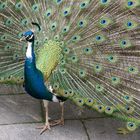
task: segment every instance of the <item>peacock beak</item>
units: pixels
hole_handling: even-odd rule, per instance
[[[20,37],[20,41],[21,41],[25,40],[25,36],[24,35],[21,39]]]

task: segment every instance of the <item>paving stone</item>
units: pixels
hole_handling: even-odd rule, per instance
[[[43,125],[41,124],[24,124],[12,125],[8,125],[0,126],[0,140],[88,140],[88,139],[82,124],[80,121],[74,121],[76,120],[71,121],[67,120],[69,121],[66,121],[64,126],[59,126],[53,127],[50,131],[46,131],[44,134],[40,135],[39,134],[40,130],[34,129],[39,125]]]
[[[90,140],[139,140],[140,138],[140,129],[139,129],[132,133],[125,135],[117,134],[117,128],[124,127],[125,127],[125,123],[120,122],[120,121],[109,118],[99,118],[97,119],[88,120],[84,121],[84,123],[85,125],[90,138]]]
[[[97,112],[93,110],[91,110],[84,108],[83,110],[78,107],[73,103],[70,101],[66,101],[64,105],[64,118],[67,119],[82,119],[91,118],[104,117],[104,116]],[[57,103],[51,103],[50,101],[49,106],[49,115],[52,119],[56,119],[60,117],[60,113],[61,113],[60,109],[60,105]]]
[[[42,115],[40,101],[35,99],[34,99],[28,95],[24,94],[20,94],[22,95],[1,95],[0,98],[0,124],[10,124],[15,123],[32,122],[38,122],[42,121],[42,118],[41,113]]]
[[[3,94],[14,94],[25,93],[25,91],[23,87],[23,86],[9,85],[4,84],[0,84],[0,95]]]

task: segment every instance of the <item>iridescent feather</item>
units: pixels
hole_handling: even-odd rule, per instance
[[[42,27],[40,32],[36,27],[35,36],[36,36],[35,45],[36,61],[38,69],[40,69],[46,80],[48,82],[52,85],[56,93],[61,95],[70,99],[80,106],[86,106],[101,113],[103,113],[109,116],[123,120],[127,122],[126,126],[129,131],[134,131],[140,124],[140,0],[80,0],[76,1],[62,0],[35,0],[8,0],[4,2],[1,0],[0,7],[0,83],[21,84],[24,82],[23,70],[26,47],[26,41],[19,42],[23,32],[33,28],[31,22],[37,22]]]

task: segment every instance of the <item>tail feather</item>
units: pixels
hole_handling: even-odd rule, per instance
[[[39,24],[40,28],[36,28],[35,34],[36,38],[35,43],[36,61],[38,68],[44,74],[45,80],[49,81],[55,90],[62,96],[69,98],[81,106],[85,105],[102,113],[120,118],[122,114],[124,120],[130,121],[132,118],[132,122],[139,124],[140,114],[140,57],[140,9],[140,4],[139,0],[109,0],[105,1],[101,0],[87,0],[73,1],[56,0],[40,1],[38,0],[35,2],[31,0],[21,1],[16,2],[12,0],[8,2],[2,2],[0,8],[1,12],[0,33],[0,83],[22,83],[24,79],[23,61],[25,57],[26,45],[24,41],[20,42],[19,39],[24,31],[28,30],[33,28],[32,22]]]

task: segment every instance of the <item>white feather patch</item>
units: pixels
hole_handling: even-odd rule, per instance
[[[53,92],[53,89],[51,85],[49,87],[50,92],[54,93]]]
[[[59,101],[55,95],[53,95],[52,101],[55,102],[59,102]]]
[[[26,53],[26,57],[28,58],[32,58],[32,43],[30,42],[28,42],[28,47]]]

